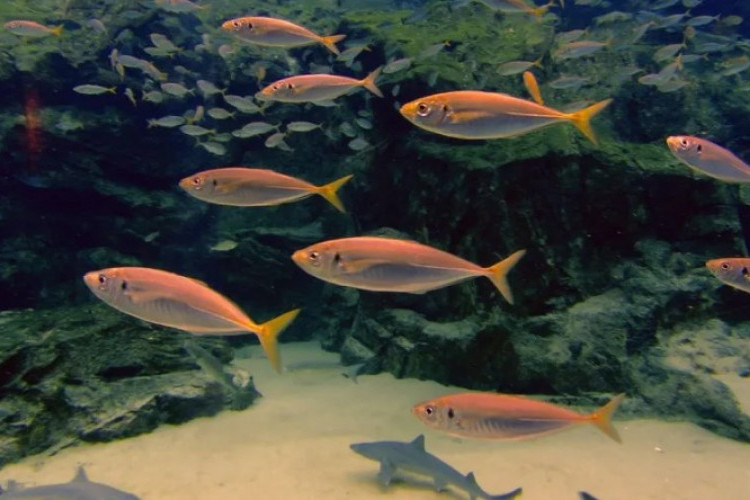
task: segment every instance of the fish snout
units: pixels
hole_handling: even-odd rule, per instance
[[[412,101],[401,106],[399,110],[400,114],[405,118],[410,121],[414,121],[417,114],[417,107],[418,105],[416,101]]]
[[[305,256],[306,252],[303,250],[297,250],[299,251],[295,251],[291,257],[294,262],[300,267],[304,267],[303,265],[306,259]]]
[[[687,140],[684,136],[671,136],[666,139],[666,142],[670,150],[674,153],[676,153],[687,148],[689,146],[689,142]]]

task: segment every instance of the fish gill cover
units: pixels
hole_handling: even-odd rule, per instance
[[[13,459],[73,440],[103,440],[147,431],[159,422],[135,419],[130,428],[105,428],[67,418],[78,400],[59,401],[57,387],[76,383],[78,397],[92,403],[85,389],[145,375],[169,375],[178,386],[187,363],[177,331],[151,330],[93,300],[80,279],[86,272],[115,268],[158,269],[193,279],[189,293],[172,293],[166,283],[117,281],[126,297],[139,296],[140,306],[126,310],[118,300],[105,301],[133,316],[194,333],[253,331],[272,353],[277,332],[286,327],[282,341],[315,338],[350,362],[368,361],[368,368],[478,389],[524,394],[553,393],[599,404],[597,393],[627,393],[630,413],[685,417],[733,439],[750,440],[750,422],[712,372],[750,373],[748,295],[727,289],[704,266],[706,260],[744,255],[747,241],[746,189],[710,177],[711,170],[673,155],[664,140],[671,136],[699,136],[747,162],[750,51],[747,2],[569,0],[544,6],[519,1],[419,2],[320,0],[276,4],[228,0],[52,1],[7,0],[0,5],[0,91],[3,190],[0,199],[0,302],[5,346],[0,352],[0,422],[7,430],[2,459]],[[329,266],[318,280],[297,269],[290,256],[314,244],[363,236],[417,241],[421,252],[386,251],[397,244],[306,255]],[[166,421],[179,421],[222,408],[221,385],[204,384],[198,394],[167,403]],[[201,196],[187,194],[199,172],[228,167],[260,169],[264,183],[234,177],[209,180]],[[143,306],[158,297],[176,311],[211,296],[202,305],[217,316],[156,317]],[[144,342],[160,338],[145,358],[116,360],[117,344],[135,336]],[[525,257],[500,273],[503,287],[469,277],[494,276],[492,265],[525,249]],[[111,366],[79,365],[107,341]],[[186,413],[192,396],[208,410]],[[513,306],[504,301],[498,289],[513,290]],[[273,171],[285,176],[282,185],[267,182]],[[223,206],[222,196],[252,207]],[[41,394],[50,404],[28,410]],[[237,347],[255,336],[247,335],[230,340]],[[251,312],[252,330],[237,311]],[[37,343],[49,347],[33,357]]]

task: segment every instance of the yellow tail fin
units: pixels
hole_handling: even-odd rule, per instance
[[[317,187],[317,193],[321,195],[342,213],[347,213],[341,201],[337,195],[337,191],[354,176],[352,175],[348,175],[323,186]]]
[[[601,408],[589,416],[592,421],[599,429],[616,442],[621,443],[622,441],[617,431],[613,426],[611,422],[612,416],[619,405],[625,397],[625,394],[619,394],[613,398]]]
[[[340,51],[338,49],[335,44],[340,41],[347,37],[343,34],[341,35],[334,35],[321,37],[321,43],[325,45],[328,49],[336,55],[340,55]]]
[[[513,304],[513,295],[506,278],[507,274],[525,254],[526,250],[519,250],[512,254],[508,257],[494,265],[484,269],[489,272],[488,277],[504,297],[508,303]]]
[[[376,86],[375,81],[380,74],[382,70],[382,66],[381,66],[369,74],[365,79],[361,80],[361,85],[371,92],[382,99],[383,95],[379,88]]]
[[[612,101],[612,99],[606,99],[581,110],[570,114],[565,115],[584,135],[596,145],[598,145],[598,141],[590,124],[591,119],[607,107]]]
[[[60,36],[63,30],[64,25],[60,25],[50,29],[50,33],[55,36]]]
[[[294,309],[260,325],[257,334],[265,353],[276,372],[281,372],[281,359],[278,350],[278,336],[296,317],[299,313],[301,309]]]
[[[553,6],[556,0],[551,0],[549,3],[538,7],[529,9],[529,14],[530,14],[540,19],[549,9],[549,8]]]

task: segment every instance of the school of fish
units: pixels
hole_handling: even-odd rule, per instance
[[[659,68],[650,73],[638,67],[618,68],[618,78],[628,79],[642,72],[637,82],[669,94],[689,85],[689,65],[730,51],[740,46],[736,39],[704,31],[714,24],[726,32],[744,21],[738,16],[691,16],[690,9],[699,6],[702,0],[661,0],[636,13],[614,11],[595,18],[591,30],[574,30],[555,34],[555,46],[534,60],[498,61],[497,74],[509,77],[520,75],[531,99],[479,88],[462,88],[426,95],[395,106],[401,116],[416,127],[431,133],[465,141],[513,138],[559,124],[571,124],[595,146],[600,142],[590,122],[613,102],[607,97],[560,109],[547,105],[542,90],[575,91],[592,84],[592,76],[559,73],[553,81],[539,83],[535,73],[546,64],[560,64],[635,44],[657,31],[674,35],[675,41],[654,49],[652,60]],[[139,101],[157,104],[201,95],[204,103],[180,115],[168,115],[148,120],[147,127],[172,128],[196,140],[196,145],[218,158],[227,154],[227,141],[267,135],[264,146],[293,152],[286,140],[294,133],[309,133],[326,128],[326,124],[298,121],[280,125],[255,120],[227,133],[201,124],[207,117],[219,124],[246,115],[261,114],[273,104],[336,106],[336,100],[363,88],[368,97],[385,98],[377,79],[410,68],[450,47],[450,41],[440,41],[413,58],[392,58],[359,78],[330,72],[330,68],[307,74],[293,74],[263,85],[269,66],[260,61],[248,68],[259,84],[254,95],[232,95],[209,80],[197,79],[193,87],[160,69],[161,63],[112,49],[107,59],[111,70],[123,79],[126,73],[136,71],[148,81]],[[354,236],[322,241],[295,252],[290,259],[309,275],[336,285],[377,292],[422,294],[477,277],[486,277],[510,305],[515,301],[506,276],[527,252],[519,248],[493,265],[483,267],[451,253],[416,241],[377,236]],[[82,279],[96,298],[121,312],[149,322],[198,335],[256,335],[273,369],[283,371],[277,337],[296,319],[300,309],[293,309],[265,322],[256,323],[240,307],[204,282],[165,270],[142,267],[115,267],[88,272]],[[525,396],[468,392],[438,397],[413,406],[412,414],[427,427],[458,437],[514,440],[539,437],[589,422],[619,444],[621,438],[610,421],[624,394],[617,395],[601,408],[588,415]],[[317,185],[267,167],[223,166],[190,174],[176,183],[186,194],[202,202],[231,207],[275,206],[319,195],[343,214],[347,211],[337,192],[354,177],[349,175]],[[347,34],[323,34],[288,20],[266,16],[246,16],[226,20],[216,29],[233,40],[216,47],[214,39],[204,34],[200,50],[215,50],[223,59],[236,56],[237,43],[288,49],[307,46],[328,51],[334,59],[352,69],[355,60],[370,48],[359,41],[343,48]],[[750,166],[732,152],[705,138],[676,134],[664,139],[673,156],[697,173],[727,183],[750,183]],[[382,442],[380,448],[357,445],[354,450],[381,461],[380,453],[411,452],[434,469],[425,469],[438,478],[441,474],[474,495],[486,496],[471,475],[465,477],[433,458],[425,458],[423,437],[407,446],[403,443]],[[523,0],[479,0],[485,10],[519,16],[519,22],[543,22],[553,10],[566,8],[562,0],[541,5]],[[725,284],[750,293],[750,258],[716,258],[705,263],[709,271]],[[67,36],[64,24],[52,26],[28,19],[6,21],[4,30],[22,39],[57,39]],[[363,110],[355,121],[339,127],[354,152],[371,147],[362,133],[373,128],[372,115]],[[169,59],[182,50],[164,34],[152,33],[145,51],[151,58]],[[210,6],[188,0],[152,0],[153,6],[170,13],[197,15]],[[722,76],[736,75],[750,69],[749,56],[723,57],[718,63]],[[91,97],[116,95],[121,86],[92,83],[76,85],[72,92]],[[617,23],[630,27],[629,33],[605,37],[604,27]],[[232,251],[240,243],[228,239],[211,246],[210,251]],[[126,86],[121,93],[135,106],[140,104],[133,90]],[[93,18],[86,25],[98,32],[106,32],[105,24]],[[572,0],[575,5],[598,6],[603,0]],[[402,466],[416,468],[414,458],[402,458]],[[398,97],[398,86],[394,86],[390,96]],[[80,471],[85,487],[93,488]]]

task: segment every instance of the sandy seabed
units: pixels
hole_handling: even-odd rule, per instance
[[[70,481],[78,464],[85,465],[90,478],[139,495],[143,500],[338,499],[467,499],[467,494],[453,488],[437,494],[427,479],[405,476],[383,489],[376,480],[378,465],[350,451],[349,443],[382,440],[408,441],[424,432],[427,450],[465,474],[473,470],[481,487],[494,495],[522,486],[525,500],[576,499],[578,490],[584,490],[603,500],[632,499],[750,499],[750,445],[719,437],[688,423],[636,420],[615,422],[624,442],[618,445],[589,424],[533,441],[501,442],[458,440],[424,428],[409,412],[414,403],[463,389],[410,379],[396,380],[390,374],[362,375],[355,383],[343,376],[337,355],[321,351],[315,342],[281,345],[285,363],[297,368],[278,376],[255,349],[250,359],[239,359],[234,364],[251,372],[263,397],[243,412],[227,411],[213,417],[197,419],[182,425],[162,427],[147,435],[112,443],[69,448],[54,456],[35,456],[0,470],[0,480],[14,479],[28,486]],[[750,407],[750,380],[737,377],[725,377],[743,403]]]

